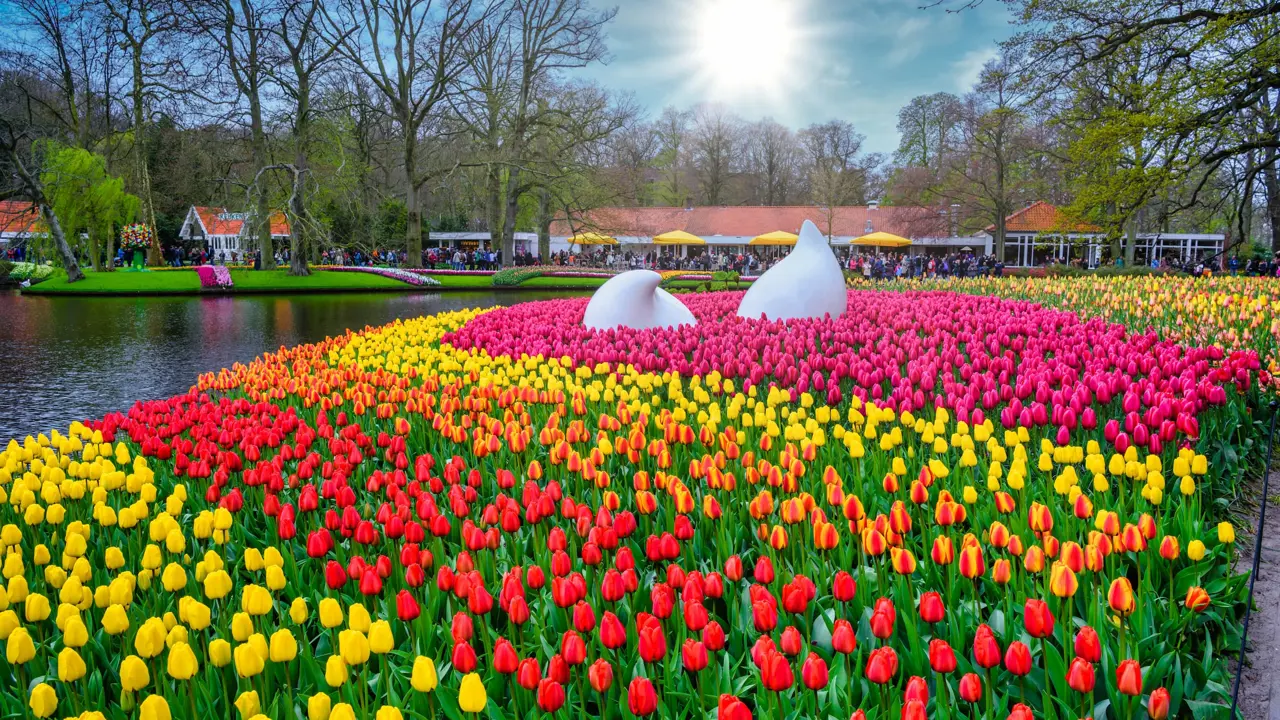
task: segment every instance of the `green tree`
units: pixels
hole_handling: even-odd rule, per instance
[[[116,228],[133,220],[139,209],[139,198],[124,191],[124,178],[110,176],[107,170],[105,158],[78,147],[65,147],[51,144],[47,147],[41,178],[50,206],[61,221],[64,231],[76,245],[87,251],[93,268],[98,271],[104,270],[103,257],[108,258],[104,268],[110,270]],[[78,241],[85,238],[85,246]]]

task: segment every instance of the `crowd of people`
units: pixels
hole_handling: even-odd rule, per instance
[[[864,279],[873,280],[911,279],[941,277],[971,277],[1002,274],[1004,267],[993,255],[982,255],[969,252],[952,253],[938,256],[908,255],[900,253],[870,253],[847,252],[844,262],[845,267],[854,274],[861,274]]]

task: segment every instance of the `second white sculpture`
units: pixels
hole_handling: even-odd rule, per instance
[[[684,325],[696,325],[696,319],[686,306],[668,292],[658,287],[663,278],[658,273],[647,270],[635,270],[622,273],[610,279],[593,294],[584,314],[583,325],[588,328],[602,330],[624,327],[635,329],[666,328]]]
[[[796,245],[785,258],[755,281],[742,299],[737,314],[743,318],[778,320],[802,318],[820,318],[828,314],[833,318],[842,316],[847,308],[847,295],[843,272],[825,238],[811,221],[806,220],[802,225]]]

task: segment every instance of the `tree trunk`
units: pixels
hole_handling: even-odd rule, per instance
[[[539,191],[538,251],[538,262],[544,264],[549,261],[550,253],[550,226],[552,221],[550,205],[550,194],[548,188],[542,187]]]
[[[993,252],[997,263],[1003,264],[1005,260],[1006,228],[1006,217],[1002,212],[998,212],[995,227],[995,234],[993,240]]]
[[[132,86],[133,122],[133,146],[135,161],[135,169],[139,185],[139,205],[140,221],[150,229],[151,243],[148,249],[147,258],[148,265],[155,266],[162,265],[150,179],[143,138],[145,125],[145,93],[142,56],[142,47],[135,45],[133,49],[133,81]]]
[[[404,154],[407,189],[406,204],[407,216],[406,239],[406,254],[411,267],[421,267],[422,243],[422,221],[416,165],[417,140],[413,132],[413,126],[408,117],[402,119],[401,125],[405,132]]]
[[[68,282],[72,283],[85,278],[74,253],[68,244],[61,226],[56,215],[48,204],[42,201],[39,206],[42,215],[53,239],[57,250],[61,258],[68,277]]]
[[[258,245],[261,254],[260,269],[271,270],[276,268],[271,227],[271,211],[269,206],[267,189],[265,183],[255,188],[257,193],[255,214],[257,227]],[[253,157],[255,165],[260,169],[269,165],[266,136],[262,118],[262,111],[260,99],[252,95],[249,98]]]
[[[504,221],[503,185],[500,170],[491,164],[486,167],[486,223],[490,238],[488,244],[491,249],[495,243],[500,243]]]
[[[518,169],[513,168],[509,170],[505,200],[506,207],[502,229],[500,245],[503,263],[510,263],[514,255],[514,231],[518,209],[519,192],[518,188],[519,176]]]
[[[1273,253],[1280,252],[1280,174],[1276,166],[1277,159],[1275,148],[1268,148],[1264,156],[1265,167],[1263,171],[1264,183],[1266,194],[1266,208],[1270,226],[1271,238],[1271,249]]]
[[[1132,267],[1135,261],[1137,238],[1137,215],[1136,212],[1129,217],[1126,223],[1126,239],[1124,251],[1124,263],[1126,267]]]
[[[115,267],[114,262],[116,229],[113,225],[108,228],[106,239],[105,264],[105,271],[110,272],[114,271]]]
[[[307,163],[307,152],[309,137],[309,82],[305,76],[299,78],[295,116],[295,164],[290,211],[292,215],[290,226],[291,241],[290,246],[290,267],[289,274],[295,276],[305,276],[310,274],[307,262],[307,253],[304,233],[305,229],[304,181]]]

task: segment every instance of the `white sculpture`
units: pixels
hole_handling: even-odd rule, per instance
[[[662,278],[658,273],[647,270],[635,270],[622,273],[610,279],[594,293],[586,309],[583,321],[584,326],[591,329],[602,330],[624,327],[635,329],[666,328],[682,325],[696,325],[696,319],[685,305],[669,293],[659,288]]]
[[[796,245],[785,258],[755,281],[742,299],[737,315],[744,318],[778,320],[801,318],[821,318],[827,313],[833,318],[842,316],[847,308],[847,296],[844,277],[840,265],[823,235],[811,221],[806,220],[801,228]]]

